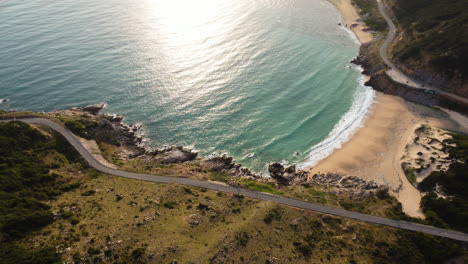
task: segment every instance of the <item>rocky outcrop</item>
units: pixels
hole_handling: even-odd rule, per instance
[[[311,177],[310,182],[319,185],[328,187],[332,189],[332,192],[340,194],[343,193],[351,194],[353,196],[362,196],[371,194],[375,194],[382,191],[387,193],[388,187],[380,185],[373,181],[367,181],[362,179],[355,176],[343,176],[338,174],[330,173],[327,174],[316,174]]]
[[[181,163],[194,160],[197,157],[198,153],[188,149],[184,149],[184,148],[180,146],[175,146],[177,147],[172,147],[162,150],[158,150],[151,152],[155,157],[157,161],[163,164],[166,164]]]
[[[101,104],[97,104],[84,107],[78,108],[81,110],[90,113],[94,115],[96,115],[103,109],[104,109],[106,105],[102,103]]]
[[[363,74],[371,78],[364,84],[386,94],[399,96],[409,101],[429,106],[437,106],[449,109],[463,114],[468,115],[468,106],[467,104],[452,97],[442,94],[429,92],[424,89],[419,89],[392,81],[385,73],[386,68],[376,53],[376,48],[374,43],[370,43],[361,45],[359,56],[350,62],[360,66],[363,68]]]
[[[215,171],[228,171],[234,168],[240,168],[240,165],[235,163],[233,158],[228,156],[222,156],[218,157],[214,157],[209,159],[205,162],[205,164],[210,170]]]
[[[73,120],[80,123],[84,126],[84,133],[86,136],[100,142],[103,142],[117,146],[124,146],[126,149],[126,156],[129,158],[135,158],[147,152],[146,148],[142,143],[143,139],[140,132],[141,126],[139,125],[128,125],[123,122],[123,117],[115,115],[105,114],[100,114],[100,111],[105,108],[105,104],[99,104],[82,107],[75,107],[65,110],[55,111],[51,113],[54,117],[61,119],[65,122],[68,120]]]
[[[253,173],[248,169],[241,166],[243,165],[236,163],[233,157],[223,155],[223,156],[208,158],[210,159],[203,160],[203,164],[208,170],[213,171],[224,172],[228,173],[232,175],[246,177],[260,178],[262,177]]]
[[[279,163],[275,162],[275,163],[270,164],[268,169],[271,177],[277,181],[279,185],[285,186],[301,184],[307,182],[308,172],[300,170],[297,170],[295,165],[289,166],[290,167],[285,167]]]

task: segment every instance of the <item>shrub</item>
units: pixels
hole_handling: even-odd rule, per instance
[[[177,204],[176,202],[172,201],[168,201],[164,203],[163,202],[163,207],[170,209],[174,209]]]
[[[80,195],[83,196],[91,196],[95,194],[97,192],[94,190],[91,190],[84,192]]]
[[[137,259],[139,259],[143,257],[145,253],[146,249],[147,248],[137,248],[133,250],[131,254],[132,258]]]
[[[265,223],[270,224],[275,220],[277,221],[281,220],[282,216],[281,217],[282,213],[281,208],[278,207],[274,208],[269,212],[268,213],[263,219]]]

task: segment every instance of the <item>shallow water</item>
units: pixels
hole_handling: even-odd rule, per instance
[[[0,105],[4,109],[47,111],[104,102],[108,104],[107,112],[123,115],[128,122],[143,123],[150,143],[155,146],[172,144],[192,146],[206,155],[213,153],[227,153],[255,171],[261,171],[269,161],[282,161],[290,163],[313,164],[328,154],[358,127],[373,96],[372,90],[359,84],[360,72],[348,62],[357,55],[359,46],[353,36],[338,26],[340,18],[337,10],[327,2],[319,0],[265,0],[259,1],[237,0],[137,0],[133,1],[111,0],[55,1],[51,0],[23,1],[4,0],[0,2],[0,98],[9,98],[8,102]]]

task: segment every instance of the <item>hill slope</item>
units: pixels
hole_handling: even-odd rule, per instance
[[[385,2],[393,7],[393,11],[400,29],[399,35],[396,39],[392,51],[393,59],[408,74],[418,79],[434,84],[451,92],[468,97],[468,0],[449,0],[443,1],[421,0],[393,0]]]

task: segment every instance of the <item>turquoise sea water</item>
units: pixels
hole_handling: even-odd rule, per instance
[[[128,123],[142,123],[152,146],[177,144],[194,147],[205,155],[227,153],[248,167],[260,172],[270,161],[280,161],[305,165],[313,164],[330,153],[358,127],[374,95],[370,89],[359,84],[360,72],[348,62],[357,55],[359,46],[351,34],[336,25],[341,20],[337,11],[329,2],[321,0],[130,0],[42,0],[30,1],[2,0],[0,4],[0,98],[7,98],[9,102],[0,104],[1,109],[47,111],[104,102],[108,104],[106,112],[124,115]]]

